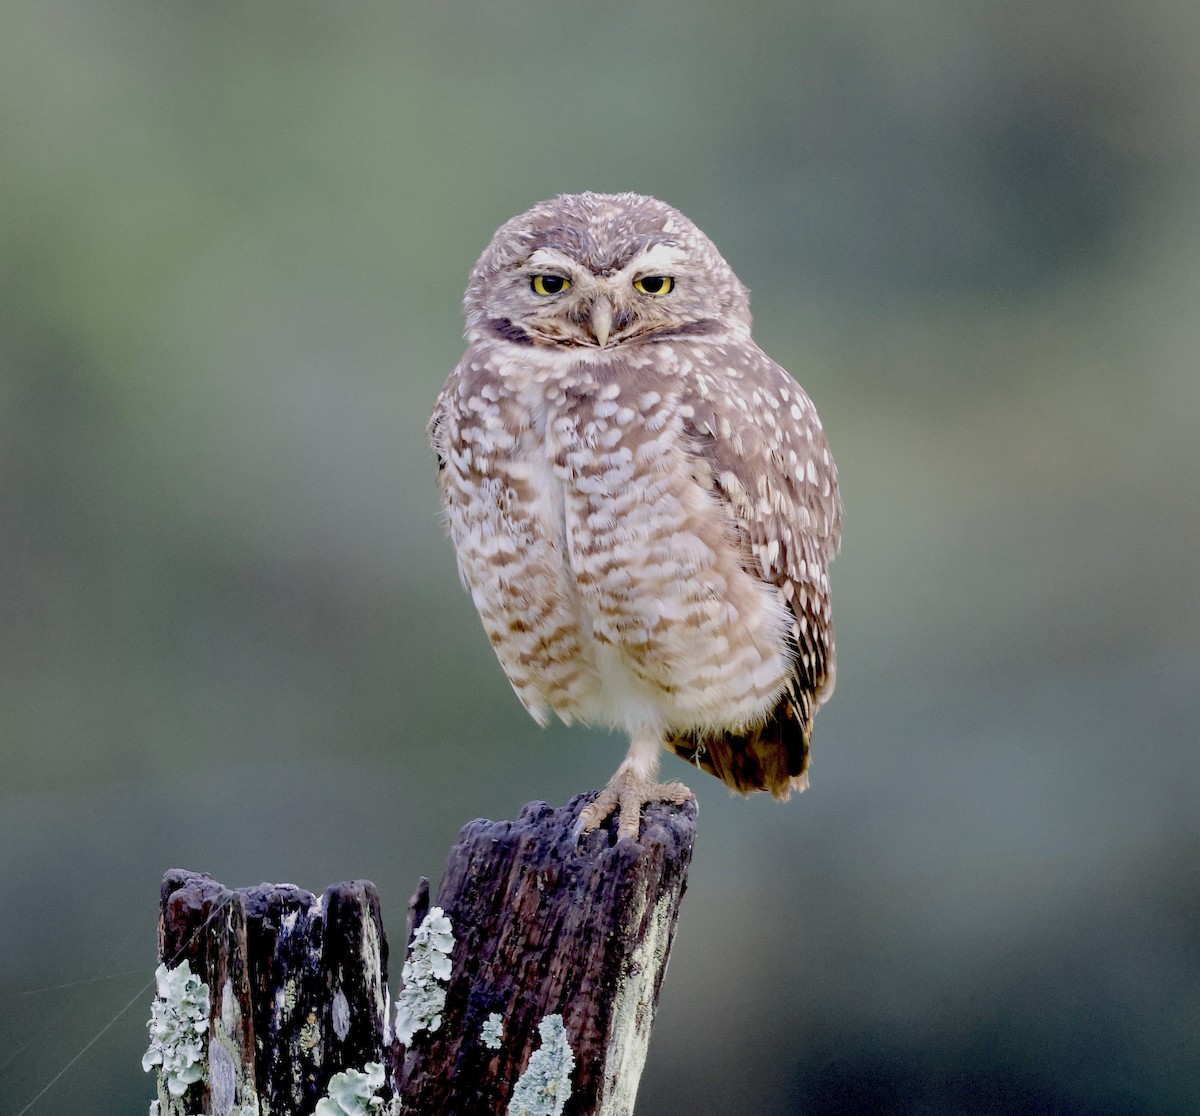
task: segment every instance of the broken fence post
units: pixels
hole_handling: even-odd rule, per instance
[[[146,1059],[159,1067],[159,1116],[204,1112],[220,1116],[301,1116],[358,1111],[339,1096],[376,1096],[375,1114],[628,1116],[633,1106],[686,880],[695,834],[695,803],[645,808],[640,842],[613,839],[612,823],[580,840],[572,835],[579,812],[595,795],[579,795],[563,808],[530,803],[513,822],[469,822],[451,850],[433,906],[425,880],[410,904],[408,978],[395,1040],[389,1023],[387,947],[374,885],[361,881],[335,885],[319,897],[287,884],[230,890],[205,876],[173,869],[163,879],[159,929],[160,958],[172,972],[185,962],[208,990],[209,1026],[196,1046],[197,1068],[175,1073],[177,1095],[167,1086],[163,1054]]]

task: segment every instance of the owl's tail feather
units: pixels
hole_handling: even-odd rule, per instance
[[[783,697],[770,718],[762,725],[742,733],[705,734],[696,730],[670,738],[665,744],[683,759],[700,767],[743,795],[766,790],[779,800],[787,800],[793,791],[804,791],[808,785],[808,765],[811,718],[806,709],[807,704],[788,694]]]

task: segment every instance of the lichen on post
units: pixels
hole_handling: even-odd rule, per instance
[[[244,896],[202,875],[173,869],[162,880],[159,927],[160,971],[167,975],[158,982],[158,999],[186,997],[188,977],[205,989],[207,1024],[203,1033],[202,1058],[194,1063],[186,1081],[178,1077],[173,1083],[160,1069],[157,1106],[159,1116],[184,1116],[196,1112],[230,1114],[258,1110],[251,1014],[251,989],[248,969]],[[155,1066],[149,1050],[143,1065]]]
[[[541,1020],[537,1026],[542,1045],[532,1053],[527,1067],[516,1083],[508,1108],[508,1116],[561,1116],[572,1094],[571,1076],[575,1063],[574,1057],[561,1015],[554,1014]]]

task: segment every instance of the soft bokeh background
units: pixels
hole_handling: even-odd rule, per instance
[[[469,268],[500,221],[557,191],[638,189],[674,202],[709,232],[753,291],[757,336],[818,402],[842,470],[846,544],[834,571],[841,681],[816,730],[812,791],[788,805],[734,799],[702,777],[700,841],[638,1107],[644,1113],[1194,1113],[1200,1110],[1200,312],[1200,6],[1151,0],[704,2],[83,3],[41,0],[0,10],[0,1093],[0,1116],[14,1116],[134,997],[134,1002],[33,1106],[34,1114],[143,1112],[153,1088],[142,1070],[159,875],[173,865],[208,871],[231,886],[285,879],[313,889],[363,875],[379,884],[394,945],[418,874],[437,876],[460,824],[602,784],[625,745],[585,729],[538,731],[517,706],[460,587],[439,519],[423,423],[461,349],[459,301]]]

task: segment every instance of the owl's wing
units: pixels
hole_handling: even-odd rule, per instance
[[[439,485],[445,485],[444,476],[449,452],[446,442],[447,409],[459,375],[457,367],[450,375],[437,396],[433,411],[426,425],[426,433],[437,460]]]
[[[766,789],[780,797],[807,785],[808,744],[814,712],[832,693],[835,677],[835,645],[831,614],[828,567],[840,544],[841,512],[836,467],[815,408],[807,394],[785,371],[750,342],[742,346],[721,346],[714,355],[714,369],[693,374],[681,402],[696,475],[728,508],[743,549],[744,569],[779,588],[793,615],[794,673],[771,720],[757,732],[720,741],[679,740],[671,746],[739,790]]]

